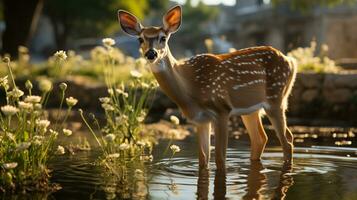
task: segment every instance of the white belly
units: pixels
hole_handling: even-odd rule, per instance
[[[233,108],[230,113],[230,116],[235,115],[242,115],[249,114],[256,111],[263,109],[269,109],[270,107],[270,105],[269,104],[265,102],[261,102],[261,103],[256,104],[252,106],[245,108]]]

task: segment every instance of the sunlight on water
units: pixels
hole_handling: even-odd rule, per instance
[[[318,193],[314,193],[311,189],[307,191],[300,190],[302,194],[290,192],[289,190],[295,191],[303,188],[307,188],[314,184],[322,185],[345,184],[357,181],[356,175],[352,180],[348,175],[342,172],[357,173],[357,158],[331,155],[317,154],[296,153],[293,166],[286,166],[282,164],[282,154],[273,152],[264,153],[263,162],[255,162],[251,163],[249,159],[249,151],[239,151],[232,149],[228,149],[227,174],[214,171],[214,163],[211,163],[212,168],[210,172],[205,174],[198,172],[198,161],[194,158],[177,158],[173,159],[169,167],[164,170],[153,170],[152,174],[153,178],[149,185],[152,191],[151,196],[152,199],[195,199],[197,194],[198,199],[220,199],[224,197],[231,199],[262,199],[281,198],[286,195],[296,200],[301,195],[306,195],[306,199],[314,199]],[[344,191],[346,195],[350,194],[357,195],[354,190]],[[175,185],[175,190],[170,189],[170,185]],[[169,161],[164,159],[160,162],[166,163]]]
[[[214,156],[214,149],[212,153],[209,171],[199,171],[195,139],[191,137],[181,141],[172,141],[180,147],[181,151],[170,160],[170,155],[165,153],[171,142],[163,140],[153,149],[154,161],[144,166],[128,166],[128,175],[126,179],[119,181],[98,166],[93,164],[98,157],[98,152],[94,151],[79,152],[72,156],[57,157],[50,166],[53,170],[51,181],[60,184],[63,189],[51,194],[41,194],[38,198],[32,195],[30,199],[42,199],[46,198],[59,199],[168,199],[239,199],[302,199],[306,200],[327,199],[357,199],[357,151],[355,140],[348,147],[320,146],[320,142],[314,142],[315,138],[311,141],[304,142],[305,146],[295,147],[294,165],[283,165],[281,148],[272,140],[264,154],[261,162],[250,162],[249,142],[243,137],[238,140],[230,140],[229,148],[227,152],[227,168],[226,172],[215,171]],[[143,176],[138,179],[135,175],[135,170],[139,167],[143,172]],[[334,140],[328,141],[324,143],[333,144]],[[16,199],[16,195],[10,199]]]

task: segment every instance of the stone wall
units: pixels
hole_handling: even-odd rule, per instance
[[[345,73],[335,74],[324,74],[302,73],[298,74],[292,93],[289,99],[289,107],[288,116],[311,119],[333,119],[346,121],[357,124],[357,73]]]
[[[357,125],[357,73],[346,73],[330,74],[299,73],[289,99],[289,108],[287,114],[289,118],[298,118],[306,121],[319,119],[323,119],[341,121],[345,122],[350,125]],[[68,85],[67,96],[72,96],[79,99],[79,103],[77,107],[88,111],[97,113],[102,111],[98,98],[107,95],[106,87],[102,84],[94,83],[79,77],[75,77],[65,81]],[[151,111],[151,121],[155,121],[164,116],[167,109],[171,108],[175,109],[176,105],[159,90],[153,98],[154,102]],[[56,107],[59,103],[59,91],[57,86],[51,94],[49,103],[49,107]],[[24,85],[25,80],[19,80],[18,85]],[[1,99],[4,100],[4,94],[1,94]],[[58,85],[61,81],[53,84]],[[39,94],[35,90],[34,94]]]

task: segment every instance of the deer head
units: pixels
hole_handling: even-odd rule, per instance
[[[148,27],[144,27],[133,14],[123,10],[118,10],[118,17],[121,28],[122,27],[123,31],[132,36],[137,37],[140,43],[140,47],[141,51],[146,59],[151,63],[155,63],[163,58],[167,55],[168,51],[168,42],[170,35],[178,30],[180,26],[181,22],[181,14],[182,14],[180,6],[175,6],[166,13],[163,18],[163,26],[159,27],[150,26]]]

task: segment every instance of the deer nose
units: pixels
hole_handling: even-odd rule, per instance
[[[156,58],[157,57],[157,53],[154,49],[150,49],[145,53],[145,57],[149,60],[152,60]]]

